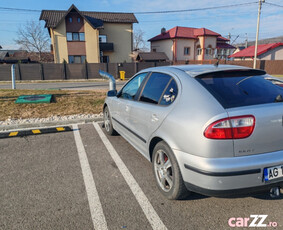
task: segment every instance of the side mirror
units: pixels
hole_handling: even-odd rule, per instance
[[[111,90],[107,92],[107,97],[113,97],[117,96],[117,90]]]

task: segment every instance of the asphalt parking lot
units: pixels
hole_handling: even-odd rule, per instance
[[[150,163],[119,135],[111,137],[105,136],[104,131],[98,123],[72,126],[73,131],[44,134],[0,139],[0,229],[141,229],[229,229],[228,220],[233,217],[247,218],[251,215],[268,215],[264,223],[276,222],[278,227],[273,229],[283,229],[282,213],[283,209],[283,199],[270,199],[267,194],[237,198],[223,198],[207,197],[195,194],[182,201],[170,201],[163,197],[159,192],[155,183]]]

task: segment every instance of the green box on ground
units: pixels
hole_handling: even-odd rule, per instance
[[[53,95],[51,94],[45,94],[41,95],[23,95],[19,96],[15,102],[15,103],[19,104],[23,104],[28,103],[28,104],[35,103],[51,103],[53,100]]]

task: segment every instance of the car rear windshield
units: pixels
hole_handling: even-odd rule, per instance
[[[206,74],[195,78],[222,104],[223,108],[230,108],[262,104],[278,102],[282,102],[283,92],[283,88],[279,86],[274,84],[270,81],[265,79],[266,75],[250,75],[246,72],[245,74],[241,73],[235,74],[235,72],[231,73],[223,73],[219,72],[218,73]]]

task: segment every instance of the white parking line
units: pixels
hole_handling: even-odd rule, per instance
[[[144,193],[122,160],[110,142],[107,138],[98,124],[94,122],[93,124],[103,142],[111,156],[124,178],[131,190],[138,202],[143,211],[152,227],[155,230],[163,230],[167,229],[166,227],[156,212]]]
[[[86,189],[89,205],[94,228],[95,229],[103,230],[107,230],[108,229],[105,217],[103,211],[102,207],[96,187],[90,167],[83,143],[79,132],[78,125],[73,125],[74,135],[78,153],[79,159],[81,166],[84,181]]]

